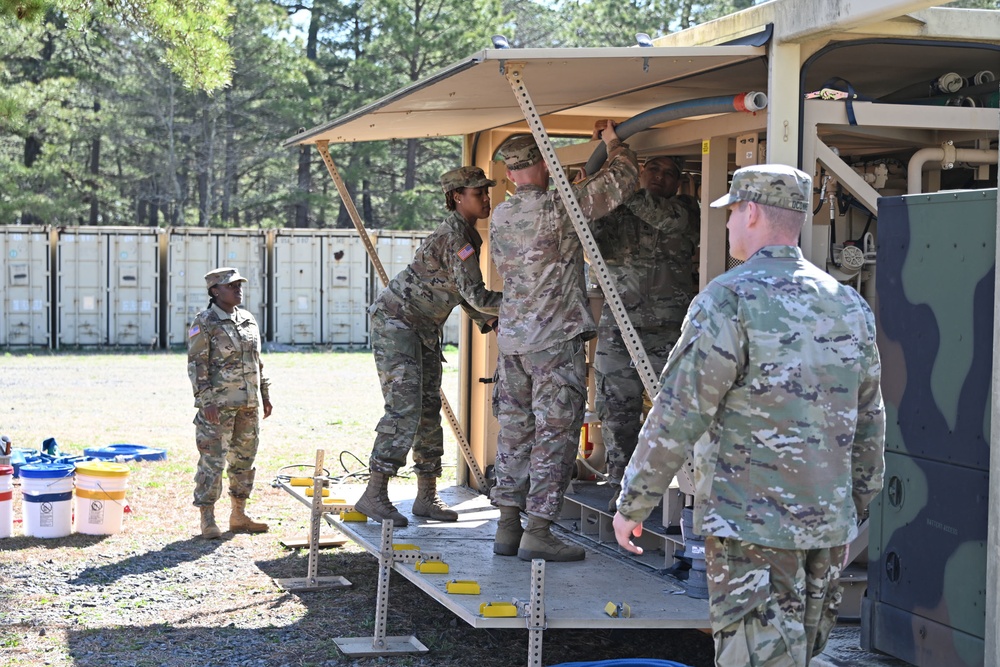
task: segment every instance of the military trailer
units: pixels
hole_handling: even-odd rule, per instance
[[[596,120],[611,118],[641,159],[662,154],[684,158],[684,190],[701,200],[700,286],[735,265],[728,252],[724,211],[706,205],[727,191],[730,174],[739,166],[768,162],[794,165],[814,175],[814,212],[800,239],[805,257],[859,291],[878,313],[888,419],[886,488],[851,547],[844,615],[859,617],[864,647],[919,665],[998,665],[996,570],[998,493],[987,482],[999,458],[990,456],[996,388],[994,289],[1000,47],[1000,11],[946,9],[913,0],[777,0],[630,48],[508,49],[505,40],[369,105],[288,139],[284,145],[315,144],[361,232],[363,227],[328,150],[329,143],[462,135],[463,163],[480,166],[498,182],[490,193],[494,207],[513,190],[496,150],[511,136],[533,134],[565,199],[574,169],[601,165],[603,146],[590,138]],[[466,320],[462,327],[460,401],[449,417],[461,445],[460,480],[474,492],[485,490],[496,451],[497,424],[491,413],[491,385],[497,354],[495,337],[476,335]],[[600,470],[599,425],[589,418],[581,441],[581,476],[568,495],[562,525],[578,539],[590,541],[594,556],[620,559],[606,507],[610,490],[585,478]],[[562,613],[576,598],[541,616],[533,606],[505,627],[527,627],[540,662],[540,627],[706,627],[707,609],[687,604],[632,606],[629,618],[614,603],[605,618]],[[682,544],[675,525],[687,489],[683,474],[643,536],[648,553],[634,564],[650,573],[670,565]],[[632,326],[585,224],[576,218],[593,277],[595,309],[605,297],[626,335]],[[490,627],[490,616],[472,607],[460,611],[443,584],[430,584],[401,562],[386,562],[475,627]],[[384,558],[385,545],[372,526],[351,525],[345,530]],[[648,389],[656,379],[640,343],[630,343],[630,351]],[[502,287],[484,246],[481,264],[489,289]],[[484,572],[499,568],[489,552],[474,555]],[[544,599],[558,600],[564,587],[545,588]],[[481,220],[478,231],[487,240],[489,220]],[[629,598],[631,582],[612,594]],[[512,595],[500,586],[493,596]]]

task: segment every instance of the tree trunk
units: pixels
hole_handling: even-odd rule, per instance
[[[100,162],[101,136],[99,132],[91,141],[90,172],[92,178],[89,220],[89,225],[94,226],[99,225],[99,187],[98,178],[100,171]],[[95,114],[100,112],[100,102],[95,100],[93,107]]]
[[[295,215],[294,228],[307,228],[309,224],[309,195],[311,191],[311,145],[306,145],[299,146],[297,181],[298,191],[298,199],[295,206]]]
[[[416,175],[416,163],[418,144],[416,139],[407,139],[404,185],[405,190],[411,190],[415,187]]]
[[[236,192],[237,188],[235,134],[234,129],[233,106],[231,88],[227,88],[224,94],[225,103],[224,150],[224,176],[221,195],[221,218],[224,223],[231,222],[234,214],[231,208],[232,204],[232,199]]]

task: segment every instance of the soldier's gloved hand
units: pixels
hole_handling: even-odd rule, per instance
[[[615,131],[616,124],[613,120],[609,119],[606,122],[605,128],[600,132],[600,137],[609,149],[613,142],[620,140]]]

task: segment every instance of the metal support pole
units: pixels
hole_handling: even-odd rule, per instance
[[[384,519],[382,523],[376,605],[374,632],[372,643],[373,649],[380,650],[386,648],[386,632],[389,592],[389,583],[393,558],[392,535],[393,524],[391,519]]]
[[[653,369],[621,299],[617,287],[612,279],[570,183],[557,157],[522,77],[525,63],[507,63],[505,76],[509,83],[561,196],[587,258],[596,275],[611,311],[621,331],[623,340],[634,362],[643,385],[652,400],[657,395],[659,386],[657,372]]]
[[[348,657],[362,656],[382,656],[409,653],[426,652],[429,650],[414,636],[387,636],[386,631],[389,600],[389,587],[391,570],[394,560],[394,553],[392,540],[393,526],[391,518],[382,522],[374,634],[371,638],[335,638],[334,641],[340,650]]]
[[[528,667],[542,667],[543,635],[546,626],[545,621],[544,586],[545,563],[544,559],[533,559],[531,563],[531,583],[528,615],[526,620],[529,635],[528,644]]]
[[[389,279],[350,194],[333,161],[328,149],[328,141],[317,141],[316,145],[346,207],[354,225],[364,245],[370,259],[381,280],[383,286],[388,285]],[[485,490],[487,486],[486,478],[475,459],[471,447],[443,390],[440,393],[442,409],[452,430],[464,459],[475,479],[480,490]]]
[[[313,481],[313,495],[311,503],[308,564],[306,578],[284,578],[275,580],[277,585],[284,590],[295,591],[299,592],[324,590],[336,588],[344,588],[352,586],[351,582],[342,576],[318,577],[318,561],[320,538],[320,526],[323,514],[322,491],[325,485],[326,478],[323,472],[325,450],[319,449],[316,454],[316,460]]]

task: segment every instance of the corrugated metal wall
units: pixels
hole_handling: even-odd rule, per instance
[[[0,287],[0,347],[23,345],[48,347],[117,345],[157,347],[184,346],[190,321],[209,304],[203,274],[218,266],[236,266],[248,279],[243,305],[254,314],[267,341],[289,345],[318,345],[350,349],[369,346],[368,307],[382,287],[354,230],[228,230],[193,228],[156,229],[123,227],[70,228],[53,231],[46,227],[0,227],[0,244],[5,268]],[[391,232],[376,233],[371,237],[390,278],[405,267],[429,232]],[[457,308],[445,326],[444,342],[458,344],[461,314]]]

